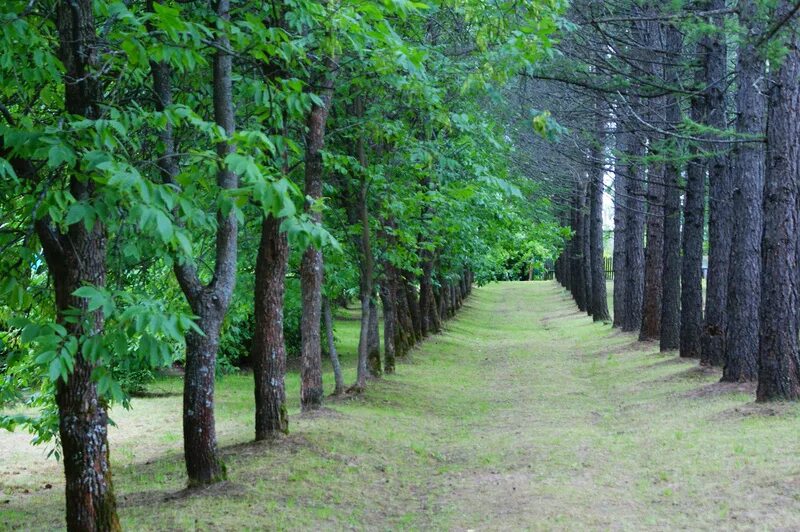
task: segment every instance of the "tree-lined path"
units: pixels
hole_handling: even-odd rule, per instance
[[[110,432],[122,527],[129,529],[238,529],[242,526],[301,529],[493,529],[792,528],[800,526],[797,407],[778,404],[757,405],[745,385],[719,384],[716,370],[699,370],[692,361],[679,359],[675,352],[659,353],[657,343],[643,343],[579,313],[565,292],[553,282],[491,284],[474,290],[460,315],[449,322],[444,333],[425,341],[392,376],[372,383],[365,395],[332,403],[318,414],[299,415],[295,393],[290,408],[293,434],[274,444],[251,444],[248,377],[229,376],[220,383],[218,400],[225,419],[217,427],[230,480],[203,490],[185,493],[178,426],[179,396],[135,399],[132,411],[111,411],[119,426]],[[1,433],[0,481],[6,493],[0,527],[49,528],[61,526],[63,500],[58,465],[10,443],[23,435]],[[340,342],[345,361],[353,349],[352,328],[342,327]],[[290,377],[287,388],[294,392],[297,377]]]

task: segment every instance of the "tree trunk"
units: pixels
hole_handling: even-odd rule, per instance
[[[733,196],[733,227],[727,303],[728,325],[726,332],[726,356],[722,380],[728,382],[755,381],[758,373],[757,362],[759,347],[759,317],[761,278],[761,244],[763,221],[762,204],[764,180],[764,150],[761,142],[748,143],[738,143],[734,149]],[[763,136],[766,110],[766,101],[760,91],[761,80],[765,74],[765,61],[751,39],[746,39],[739,48],[737,64],[738,78],[736,98],[737,110],[736,131],[741,134]],[[755,3],[742,0],[739,4],[740,26],[759,32],[755,27],[758,7]]]
[[[226,215],[218,210],[217,217],[216,252],[214,276],[207,287],[201,284],[195,267],[187,263],[174,265],[175,274],[193,312],[198,317],[197,324],[204,334],[192,331],[186,334],[186,358],[184,384],[183,413],[184,451],[190,486],[209,484],[225,478],[225,469],[218,454],[215,430],[214,401],[214,384],[220,329],[235,287],[238,231],[236,216],[233,211]],[[230,47],[227,37],[221,33],[218,39],[219,48],[213,59],[213,93],[215,121],[229,136],[233,135],[235,127],[232,93],[232,57],[224,51]],[[219,189],[230,190],[238,187],[238,177],[227,169],[222,167],[216,176]],[[236,149],[228,141],[217,144],[217,155],[222,160]],[[218,0],[217,15],[220,19],[229,20],[229,0]]]
[[[430,251],[423,249],[421,254],[422,264],[422,275],[420,279],[419,297],[420,319],[422,334],[424,337],[433,332],[433,327],[431,310],[433,296],[432,279],[433,261],[430,257]]]
[[[373,282],[372,248],[370,243],[369,224],[369,213],[367,205],[367,187],[366,180],[362,180],[359,195],[359,209],[361,228],[361,236],[359,240],[361,299],[361,332],[358,344],[358,368],[355,385],[351,387],[351,391],[358,393],[364,391],[367,385],[367,375],[370,369],[369,365],[370,345],[370,315],[374,304],[372,300]],[[365,156],[363,152],[363,142],[359,149],[362,166],[366,166]],[[378,348],[378,364],[380,364],[380,348]]]
[[[681,221],[679,184],[680,176],[680,169],[668,166],[669,170],[664,191],[663,270],[663,278],[660,341],[660,350],[664,351],[678,349],[680,337],[680,308],[681,240],[680,225]]]
[[[566,241],[559,258],[561,273],[561,285],[572,294],[571,261],[571,241]],[[561,220],[560,225],[563,227],[570,227],[572,222],[572,206],[571,202],[563,206],[563,211],[561,214]],[[468,280],[467,272],[465,270],[465,285]]]
[[[649,168],[647,177],[648,181],[647,230],[647,238],[645,251],[643,303],[642,310],[642,323],[639,336],[640,340],[654,340],[659,339],[661,331],[661,315],[663,283],[664,209],[664,200],[665,194],[663,182],[663,166],[655,165]]]
[[[443,322],[450,317],[449,311],[450,307],[448,303],[450,298],[450,288],[447,282],[440,278],[440,287],[438,292],[439,296],[438,298],[439,302],[438,306],[440,319]]]
[[[382,303],[384,318],[384,370],[387,375],[395,372],[395,364],[397,328],[397,311],[395,301],[394,274],[392,272],[393,266],[387,262],[385,266],[386,277],[380,288],[380,294]]]
[[[585,201],[585,195],[582,191],[582,187],[579,182],[575,187],[572,220],[573,235],[570,243],[571,253],[571,266],[573,285],[573,297],[580,311],[586,311],[587,307],[587,287],[585,275],[584,260],[584,217],[582,213],[584,209]]]
[[[258,442],[288,431],[288,420],[284,380],[286,363],[286,352],[283,329],[283,312],[286,270],[289,250],[286,234],[280,232],[280,221],[270,215],[263,220],[261,238],[256,264],[255,280],[254,331],[252,347],[252,360],[255,385],[255,438]]]
[[[75,356],[74,366],[66,381],[60,380],[56,383],[56,401],[59,412],[59,433],[63,458],[66,484],[66,521],[68,530],[119,530],[110,465],[107,432],[108,420],[105,401],[99,397],[96,385],[92,379],[94,365],[84,359],[78,350]],[[69,227],[67,234],[58,234],[41,225],[39,232],[55,288],[58,320],[67,330],[69,335],[79,339],[102,333],[104,317],[101,311],[88,312],[86,299],[71,296],[73,292],[85,284],[101,287],[105,286],[105,259],[107,239],[101,224],[97,222],[90,233],[80,222]],[[77,200],[87,199],[91,196],[90,187],[74,180],[70,188]],[[78,324],[68,319],[74,309],[78,309],[82,318]],[[83,324],[89,324],[91,329],[86,331]]]
[[[395,343],[395,353],[396,357],[403,357],[413,345],[414,341],[414,329],[408,304],[404,285],[399,271],[393,268],[393,276],[392,283],[389,287],[392,293],[394,299],[396,312]]]
[[[68,373],[66,381],[59,379],[56,383],[56,402],[59,414],[59,433],[64,463],[67,530],[120,530],[112,481],[107,434],[108,419],[105,401],[100,397],[92,375],[96,365],[84,359],[79,348],[74,356],[72,371]],[[100,310],[89,312],[87,300],[72,295],[74,291],[86,284],[105,287],[107,237],[103,224],[98,220],[90,232],[81,221],[71,225],[63,232],[52,227],[47,218],[36,221],[35,225],[54,284],[57,321],[80,343],[88,336],[103,335],[104,317]],[[56,26],[59,40],[59,57],[65,69],[65,108],[68,113],[90,119],[98,119],[102,89],[97,77],[92,74],[98,66],[96,29],[91,0],[75,0],[58,2]],[[94,186],[76,175],[69,175],[69,190],[77,201],[91,202],[94,195]]]
[[[684,211],[683,251],[681,280],[680,349],[680,357],[699,358],[701,353],[702,307],[702,259],[703,255],[705,184],[705,166],[702,161],[695,159],[689,162]]]
[[[322,273],[323,275],[322,251],[310,246],[303,254],[300,271],[302,300],[301,333],[301,409],[305,411],[317,409],[322,405],[324,392],[323,388],[321,366],[321,343],[320,330]]]
[[[663,276],[660,342],[660,351],[679,349],[680,329],[681,221],[680,198],[681,168],[677,164],[669,163],[665,165],[664,213]],[[675,25],[669,24],[666,28],[666,46],[669,57],[679,57],[682,49],[682,38]],[[676,97],[671,95],[666,97],[665,119],[668,126],[677,127],[681,120],[681,110]],[[664,68],[667,83],[678,85],[678,67],[669,65]]]
[[[585,285],[585,310],[590,317],[594,312],[592,305],[594,304],[593,295],[592,247],[591,232],[591,194],[592,190],[591,181],[591,176],[587,175],[582,189],[583,203],[581,214],[582,239],[581,240],[583,246],[581,258]]]
[[[727,315],[727,287],[732,227],[731,178],[728,153],[717,153],[708,163],[709,195],[709,249],[704,320],[701,343],[701,364],[721,367],[724,362],[724,345]],[[724,16],[717,16],[708,21],[720,30],[707,38],[707,55],[705,77],[705,93],[709,126],[722,130],[727,128],[725,89],[724,81],[727,77],[727,48],[723,31]],[[726,0],[711,0],[707,5],[710,11],[725,9]],[[713,146],[718,151],[720,146]]]
[[[92,375],[95,365],[83,358],[79,349],[75,355],[74,366],[66,381],[60,380],[56,383],[56,402],[59,413],[59,433],[65,473],[66,522],[68,530],[120,530],[112,481],[107,433],[108,416],[105,402],[99,395]],[[65,327],[69,335],[80,339],[103,333],[104,317],[101,311],[89,312],[86,300],[72,295],[75,290],[87,284],[100,287],[105,286],[107,236],[101,223],[96,223],[91,231],[87,231],[82,221],[71,225],[65,234],[55,232],[48,224],[39,221],[37,227],[49,270],[53,278],[58,322]],[[93,191],[91,186],[74,179],[70,182],[70,191],[77,200],[90,201]],[[81,319],[76,323],[73,319],[74,308],[79,310]],[[60,30],[66,26],[59,24]]]
[[[800,396],[800,359],[798,355],[798,282],[800,278],[798,239],[800,235],[798,224],[798,180],[800,176],[800,85],[800,40],[794,32],[789,37],[787,54],[771,81],[767,122],[767,166],[765,179],[762,289],[757,401],[784,400],[797,400]],[[792,7],[789,1],[783,0],[777,10],[779,15],[785,15]]]
[[[592,279],[591,300],[591,311],[594,321],[610,322],[607,299],[604,258],[603,229],[603,201],[604,185],[603,181],[604,167],[604,150],[605,134],[601,133],[598,140],[600,144],[594,151],[589,184],[589,229],[591,272]],[[605,127],[606,116],[603,111],[599,120],[598,126],[602,131]]]
[[[625,288],[624,317],[621,330],[628,332],[638,331],[642,328],[644,277],[644,232],[646,207],[645,198],[643,165],[640,159],[644,152],[644,147],[639,138],[630,133],[629,146],[630,161],[627,166],[629,177],[627,181],[627,208],[625,218],[625,257],[624,276]]]
[[[301,262],[300,271],[302,302],[301,327],[301,410],[308,411],[321,407],[324,395],[321,366],[321,345],[320,328],[322,297],[323,261],[322,251],[310,245],[304,252]],[[326,124],[332,96],[333,82],[333,74],[329,71],[321,82],[321,102],[312,106],[308,121],[308,131],[306,135],[305,186],[305,195],[315,201],[322,197],[323,174],[322,150],[324,146]],[[319,224],[322,219],[321,213],[307,204],[306,209],[314,223]]]
[[[192,331],[186,334],[186,355],[183,402],[184,406],[183,418],[184,448],[185,459],[190,486],[206,485],[225,479],[225,469],[218,454],[215,429],[214,398],[216,363],[216,356],[219,344],[219,334],[225,311],[213,300],[210,292],[205,292],[200,298],[193,298],[192,310],[198,317],[197,323],[203,334]]]
[[[433,283],[433,270],[434,266],[432,264],[432,271],[430,288],[431,296],[429,299],[429,323],[431,327],[431,332],[438,334],[442,328],[442,319],[440,315],[437,295],[441,292],[435,289]]]
[[[370,310],[368,323],[369,327],[368,336],[368,367],[370,376],[378,378],[382,375],[380,345],[379,320],[376,299],[374,296],[370,298]]]
[[[664,228],[665,174],[663,162],[650,163],[647,172],[647,231],[646,240],[642,326],[640,330],[640,340],[658,340],[661,333],[661,316],[662,310],[664,251]],[[648,50],[660,50],[664,45],[662,41],[662,23],[656,20],[646,21],[640,30],[645,49],[638,51],[644,55],[642,67],[655,79],[663,74],[659,69],[659,63],[647,58]],[[649,98],[644,110],[651,123],[660,123],[665,121],[664,110],[667,106],[663,98]],[[659,143],[663,141],[660,134],[650,134],[648,155],[652,155]],[[654,7],[647,7],[647,16],[655,13]]]
[[[361,295],[361,308],[360,333],[358,347],[357,370],[357,378],[356,382],[348,391],[352,393],[362,393],[366,388],[366,384],[368,372],[368,354],[369,332],[370,308],[370,290],[365,289],[362,280]]]
[[[341,395],[344,391],[345,387],[338,355],[335,344],[333,328],[333,318],[330,303],[327,297],[323,297],[322,306],[325,325],[328,349],[334,374],[335,384],[333,395]]]
[[[626,175],[630,167],[624,163],[618,156],[615,162],[614,187],[614,225],[613,248],[613,327],[623,328],[624,319],[627,281],[626,254],[626,244],[627,234],[626,227],[628,196]],[[618,149],[624,154],[629,148],[628,143],[631,136],[627,133],[623,133],[617,137]]]
[[[410,317],[413,325],[414,339],[414,343],[418,342],[423,337],[422,328],[422,323],[419,299],[412,281],[413,277],[410,272],[403,272],[403,281],[402,283],[405,294],[407,305],[410,312]]]
[[[702,312],[702,266],[704,231],[705,179],[706,166],[704,161],[698,157],[699,149],[694,144],[689,150],[693,157],[688,163],[684,205],[683,254],[680,287],[681,292],[680,313],[680,357],[699,358],[701,353],[701,333],[703,321]],[[692,97],[691,108],[692,120],[703,125],[707,121],[706,102],[705,96],[700,95]],[[699,84],[702,84],[707,60],[707,48],[706,39],[702,39],[697,48],[700,59],[697,75]]]

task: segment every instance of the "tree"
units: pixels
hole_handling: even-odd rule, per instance
[[[85,286],[105,287],[107,234],[103,223],[98,221],[89,227],[81,220],[68,225],[67,230],[54,228],[49,217],[41,217],[34,222],[54,284],[57,320],[66,339],[72,337],[70,353],[74,358],[70,375],[56,381],[56,401],[59,412],[59,431],[66,482],[67,528],[71,530],[119,530],[108,449],[106,404],[92,378],[95,366],[78,344],[87,345],[88,336],[103,334],[104,314],[103,309],[90,307],[89,299],[80,295]],[[82,0],[75,2],[58,2],[56,24],[59,42],[59,58],[64,67],[64,110],[70,115],[91,120],[98,118],[103,88],[96,77],[88,74],[98,67],[97,40],[92,1]],[[72,198],[90,205],[98,199],[94,182],[81,178],[80,167],[68,178],[67,185]],[[22,178],[32,178],[35,171],[28,162],[19,162]]]
[[[598,145],[592,156],[589,187],[589,231],[591,271],[592,282],[591,287],[591,311],[594,321],[610,321],[607,303],[603,243],[603,219],[602,208],[604,189],[603,177],[605,172],[604,151],[606,121],[604,112],[600,110],[598,123],[599,133]]]
[[[700,151],[695,142],[689,145],[689,159],[687,164],[684,206],[684,219],[682,245],[683,252],[680,291],[680,357],[700,358],[701,350],[701,330],[703,322],[702,269],[703,247],[705,219],[705,189],[706,161],[699,157]],[[692,66],[698,86],[704,87],[706,73],[709,69],[709,53],[712,43],[709,37],[703,36],[696,45],[698,63]],[[691,119],[695,124],[706,124],[709,99],[706,89],[703,93],[690,99]]]
[[[763,224],[764,150],[760,139],[763,134],[766,111],[766,101],[760,88],[765,72],[765,61],[754,40],[760,28],[759,4],[752,2],[739,2],[739,24],[746,32],[737,54],[738,83],[735,98],[737,111],[736,132],[752,142],[738,142],[733,151],[733,208],[732,212],[733,226],[728,282],[727,308],[726,351],[722,380],[731,382],[756,380],[757,376],[759,315],[761,280],[761,241]]]
[[[639,336],[640,340],[655,340],[660,338],[661,333],[662,301],[665,280],[664,263],[666,185],[673,185],[665,180],[665,165],[654,156],[654,147],[662,141],[663,133],[655,132],[648,135],[648,155],[651,159],[646,175],[647,187],[647,204],[646,237],[642,323]],[[660,24],[656,22],[644,23],[642,39],[644,47],[657,50],[663,49]],[[663,123],[663,98],[648,98],[647,115],[651,123]],[[649,74],[654,78],[659,78],[659,64],[651,63],[647,68]]]
[[[646,206],[645,204],[644,175],[642,160],[644,153],[644,145],[638,137],[629,133],[628,153],[630,161],[627,167],[630,177],[627,182],[628,207],[625,216],[625,283],[623,331],[639,331],[642,325],[643,294],[644,286],[644,233]]]
[[[255,276],[254,331],[252,347],[252,360],[255,383],[255,440],[268,439],[278,434],[288,432],[288,417],[286,403],[284,377],[286,369],[286,351],[283,328],[283,315],[285,283],[288,255],[288,240],[286,234],[280,231],[280,221],[270,213],[263,219]]]
[[[654,340],[660,338],[661,328],[661,305],[663,290],[664,205],[665,191],[662,183],[664,167],[658,165],[648,169],[647,180],[647,206],[646,239],[644,270],[644,285],[641,329],[639,335],[640,340]]]
[[[675,162],[667,162],[667,149],[668,138],[662,138],[663,146],[654,145],[654,154],[665,161],[664,168],[663,249],[663,269],[660,332],[659,338],[661,352],[679,348],[679,337],[681,318],[680,298],[681,284],[681,207],[680,194],[682,166]],[[665,56],[667,61],[676,61],[680,56],[683,45],[681,35],[674,25],[668,24],[664,30],[666,43]],[[676,96],[670,95],[666,97],[665,125],[675,127],[681,120],[681,110]],[[676,84],[679,77],[679,65],[664,67],[665,83]]]
[[[304,252],[300,270],[302,297],[302,314],[301,329],[302,339],[301,362],[301,406],[303,410],[313,410],[319,408],[322,404],[324,393],[322,384],[320,331],[322,298],[323,263],[322,250],[310,245]],[[325,139],[325,128],[331,103],[333,87],[333,60],[327,60],[320,82],[322,88],[320,100],[313,106],[308,119],[308,130],[306,135],[305,186],[305,196],[312,201],[317,201],[322,197],[323,176],[322,151]],[[310,202],[307,207],[313,222],[319,224],[322,219],[321,213]]]
[[[800,44],[795,27],[790,27],[786,41],[787,52],[778,69],[772,76],[768,98],[766,171],[764,195],[764,228],[762,250],[762,274],[757,401],[796,400],[800,397],[800,358],[798,354],[798,297],[800,270],[798,266],[800,230],[798,223],[800,192],[798,188],[800,173],[800,153],[797,146],[800,130]],[[781,20],[792,8],[791,2],[781,1],[778,6],[776,19]]]
[[[731,177],[727,154],[722,146],[716,146],[714,155],[708,163],[708,185],[709,205],[708,238],[709,252],[704,319],[701,342],[701,363],[713,366],[723,366],[725,349],[724,343],[727,318],[727,282],[732,222]],[[722,81],[728,77],[726,36],[723,31],[724,15],[711,16],[710,25],[715,29],[703,42],[706,48],[705,91],[708,125],[721,132],[725,130],[727,125],[725,89]],[[718,11],[725,8],[725,0],[711,0],[707,6],[710,10]]]
[[[617,136],[617,142],[623,147],[615,160],[614,183],[614,229],[613,252],[614,281],[613,288],[613,326],[622,328],[625,321],[625,302],[628,283],[627,254],[627,248],[626,244],[629,229],[626,224],[629,201],[628,184],[626,176],[629,167],[623,163],[622,155],[627,149],[627,144],[630,140],[630,136],[623,134]]]

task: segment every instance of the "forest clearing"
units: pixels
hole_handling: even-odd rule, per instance
[[[449,323],[445,331],[413,351],[393,376],[374,383],[362,397],[331,402],[320,414],[300,415],[296,399],[289,408],[293,434],[277,444],[250,444],[252,425],[249,407],[251,384],[250,376],[230,376],[219,382],[220,443],[230,478],[223,485],[186,493],[180,456],[179,396],[134,400],[134,409],[119,412],[119,428],[110,431],[122,526],[130,530],[186,529],[495,529],[660,528],[790,529],[800,526],[800,440],[796,437],[800,406],[752,403],[752,388],[720,384],[717,370],[702,370],[672,353],[659,353],[656,345],[591,322],[552,282],[494,284],[474,291],[461,315]],[[57,528],[62,523],[59,464],[44,460],[42,450],[9,445],[11,434],[0,435],[3,528]],[[356,326],[344,320],[340,327],[343,359],[350,374],[354,372]],[[297,397],[297,373],[287,376],[288,397]],[[154,389],[180,391],[178,381],[160,381]]]

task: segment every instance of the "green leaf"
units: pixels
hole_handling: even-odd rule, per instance
[[[62,373],[62,364],[60,358],[54,358],[50,363],[48,373],[49,378],[53,383],[57,382]],[[66,381],[66,377],[64,380]]]
[[[165,244],[172,240],[174,233],[174,229],[172,223],[165,213],[159,210],[155,215],[156,227],[160,237]]]
[[[72,148],[64,144],[59,143],[52,145],[48,152],[48,166],[51,168],[56,168],[66,162],[69,167],[73,167],[76,161],[76,156]]]

